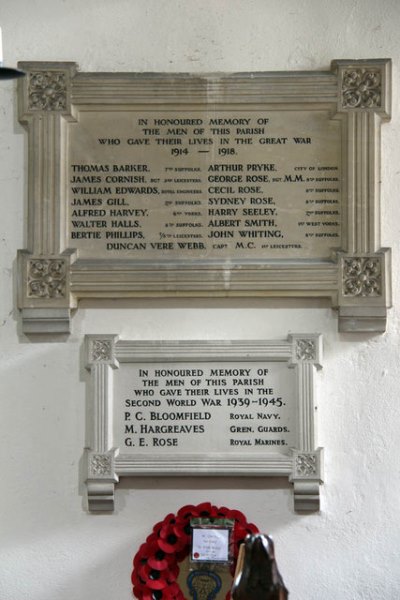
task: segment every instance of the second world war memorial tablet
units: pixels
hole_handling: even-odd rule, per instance
[[[288,477],[294,485],[294,502],[296,510],[319,509],[319,486],[323,478],[323,452],[316,440],[316,399],[314,393],[314,379],[322,359],[322,336],[318,334],[290,334],[286,340],[207,341],[185,340],[167,342],[157,340],[145,341],[121,340],[117,335],[86,335],[86,367],[90,373],[88,384],[89,417],[88,430],[90,437],[87,453],[88,474],[87,483],[89,506],[91,510],[113,509],[114,487],[120,477],[149,476],[184,476],[188,475],[227,476]]]
[[[380,219],[379,160],[381,123],[390,118],[390,60],[378,59],[367,61],[334,61],[330,72],[244,73],[227,75],[80,73],[74,63],[22,63],[28,77],[20,81],[20,120],[29,132],[28,245],[19,255],[19,300],[25,332],[68,332],[71,312],[81,298],[123,298],[139,296],[233,296],[328,297],[339,312],[339,329],[350,331],[384,331],[390,298],[390,252],[380,242]]]

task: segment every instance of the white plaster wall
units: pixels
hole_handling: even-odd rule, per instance
[[[394,62],[392,122],[383,128],[382,199],[382,242],[393,249],[394,308],[390,312],[386,335],[337,334],[337,318],[325,302],[268,301],[244,299],[136,301],[129,304],[81,308],[73,323],[73,333],[66,343],[34,343],[19,333],[19,316],[15,308],[15,258],[17,249],[24,247],[26,179],[25,136],[16,119],[14,82],[0,82],[0,241],[1,281],[0,285],[1,421],[0,452],[2,488],[0,496],[0,598],[7,600],[129,600],[131,559],[155,521],[184,504],[208,500],[243,510],[251,521],[275,537],[279,564],[293,600],[349,600],[396,599],[400,597],[400,549],[399,370],[399,245],[400,241],[398,73],[400,62],[400,5],[398,0],[126,0],[1,0],[0,13],[6,65],[13,66],[19,60],[73,60],[85,71],[226,71],[328,69],[331,59],[391,57]],[[255,479],[170,478],[136,479],[118,486],[115,515],[89,515],[83,510],[82,453],[86,440],[85,413],[85,376],[82,366],[81,346],[84,333],[112,332],[131,339],[283,338],[290,331],[321,331],[325,338],[324,369],[318,378],[320,444],[326,448],[326,482],[322,489],[322,513],[303,517],[293,513],[291,485]]]

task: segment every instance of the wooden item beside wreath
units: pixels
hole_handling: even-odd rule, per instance
[[[180,569],[179,564],[189,555],[191,540],[191,519],[199,517],[214,519],[234,519],[233,538],[233,561],[230,570],[232,576],[234,575],[240,546],[244,541],[247,535],[258,533],[258,528],[253,524],[248,522],[242,512],[224,507],[217,507],[206,501],[196,506],[186,505],[179,509],[176,515],[170,513],[161,521],[154,525],[152,532],[140,547],[133,560],[132,582],[134,596],[140,600],[186,600],[178,582],[178,578]],[[230,588],[226,595],[226,600],[230,600]]]

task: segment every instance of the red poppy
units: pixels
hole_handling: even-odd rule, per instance
[[[152,530],[153,532],[157,532],[162,525],[163,525],[163,521],[160,521],[158,522],[154,525]]]
[[[171,524],[172,525],[174,524],[176,520],[176,516],[172,513],[170,513],[163,519],[162,524],[163,526]]]
[[[224,513],[224,518],[233,519],[234,519],[236,523],[243,525],[247,523],[246,519],[244,515],[241,511],[237,510],[232,510],[225,507],[223,507],[219,509],[219,511]]]
[[[185,537],[180,537],[175,533],[174,529],[174,525],[168,524],[161,528],[158,541],[158,545],[165,553],[169,554],[178,552],[182,550],[187,545],[187,541]]]
[[[188,519],[198,516],[197,507],[193,505],[186,505],[182,507],[178,511],[177,515],[179,518]]]
[[[164,570],[169,568],[174,562],[174,558],[172,554],[167,554],[157,546],[157,548],[152,556],[148,560],[148,565],[152,568],[159,570]]]
[[[148,557],[152,555],[153,549],[151,543],[149,543],[146,539],[146,542],[141,545],[138,552],[135,556],[133,562],[133,564],[134,568],[138,568],[140,565],[145,564],[147,563]],[[156,544],[156,540],[154,540],[155,545]]]
[[[131,580],[133,587],[133,592],[136,598],[141,598],[143,595],[148,589],[147,585],[146,584],[146,580],[142,579],[139,575],[136,569],[132,573]]]
[[[182,597],[182,600],[184,600],[183,595],[180,590],[179,586],[175,583],[174,583],[166,587],[161,590],[147,590],[142,596],[143,600],[174,600]]]
[[[140,597],[144,600],[161,600],[165,597],[162,590],[146,590]],[[135,594],[135,590],[133,590],[134,592]]]
[[[184,519],[178,517],[175,523],[172,527],[173,531],[178,538],[184,538],[185,544],[189,544],[191,539],[191,530],[190,519]]]
[[[131,577],[131,581],[135,588],[138,588],[144,590],[146,585],[146,581],[140,577],[137,570],[133,570]]]
[[[197,516],[202,517],[212,517],[214,511],[212,510],[217,508],[213,506],[209,502],[205,502],[200,504],[196,507]]]
[[[168,584],[168,578],[170,574],[168,569],[162,570],[153,569],[147,564],[139,567],[138,572],[140,579],[145,581],[145,585],[149,588],[153,590],[159,590],[165,588]]]

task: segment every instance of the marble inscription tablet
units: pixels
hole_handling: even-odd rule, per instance
[[[296,509],[318,509],[319,484],[322,480],[321,449],[316,447],[314,424],[315,403],[313,385],[315,369],[320,366],[322,347],[321,335],[293,335],[286,341],[218,341],[140,342],[121,340],[111,335],[90,335],[86,337],[87,367],[91,374],[91,402],[93,406],[94,422],[90,424],[92,439],[88,453],[88,497],[91,510],[111,509],[114,484],[121,476],[144,475],[148,476],[189,475],[287,476],[294,484]],[[98,489],[107,490],[106,499]]]
[[[99,127],[98,114],[84,112],[78,122],[70,127],[70,146],[68,198],[68,245],[77,249],[81,258],[116,257],[163,262],[196,260],[221,261],[245,259],[255,261],[270,258],[291,259],[295,257],[329,259],[333,249],[341,247],[341,157],[340,120],[332,120],[329,111],[308,112],[295,110],[271,111],[259,105],[245,111],[233,110],[186,110],[183,118],[178,111],[152,111],[143,106],[138,112],[105,110]]]
[[[19,254],[19,300],[25,332],[68,332],[71,314],[80,298],[122,298],[142,296],[235,296],[328,297],[339,312],[339,326],[341,330],[384,331],[390,299],[389,252],[380,246],[379,162],[380,124],[390,118],[390,60],[378,59],[363,61],[334,61],[330,72],[212,74],[208,75],[109,73],[79,73],[74,63],[20,63],[28,77],[19,82],[20,120],[29,132],[28,248]]]

